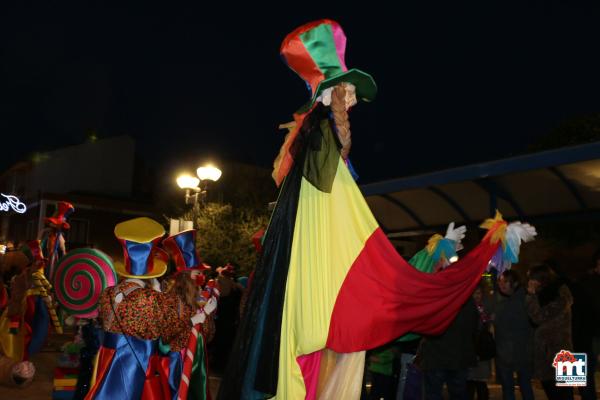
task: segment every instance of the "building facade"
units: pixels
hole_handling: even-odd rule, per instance
[[[0,243],[16,249],[23,241],[37,238],[44,225],[44,218],[52,215],[58,201],[66,201],[74,204],[75,212],[68,218],[71,228],[66,235],[68,248],[89,247],[101,249],[113,257],[120,256],[120,246],[114,237],[113,230],[115,225],[121,221],[139,216],[149,216],[157,219],[157,212],[149,199],[136,200],[133,192],[135,172],[135,142],[130,136],[120,136],[100,140],[96,140],[36,155],[32,160],[19,162],[0,175],[0,192],[4,195],[0,200]],[[10,207],[2,207],[6,199],[16,199],[26,206],[26,211],[21,212]]]

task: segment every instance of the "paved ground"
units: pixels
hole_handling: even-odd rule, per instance
[[[0,387],[0,400],[46,400],[51,399],[52,388],[53,372],[60,354],[59,350],[62,343],[70,338],[64,335],[61,337],[51,337],[45,350],[34,357],[33,361],[37,369],[37,373],[33,382],[30,386],[22,389],[6,388]],[[490,400],[498,400],[502,399],[501,389],[499,385],[495,384],[489,384],[490,396]],[[217,393],[220,382],[220,378],[215,376],[210,378],[210,389],[213,396]],[[545,399],[545,395],[539,385],[534,385],[536,399]],[[600,388],[600,373],[596,373],[597,388]],[[521,399],[520,395],[517,390],[517,399]],[[575,399],[579,399],[578,395]]]

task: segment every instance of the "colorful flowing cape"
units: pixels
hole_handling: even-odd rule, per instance
[[[323,360],[331,353],[353,353],[375,348],[410,332],[433,335],[444,331],[477,285],[482,273],[501,242],[495,231],[507,224],[500,219],[495,221],[481,243],[455,264],[436,274],[424,273],[411,266],[398,254],[377,223],[339,152],[327,113],[316,110],[306,118],[294,144],[296,149],[295,161],[283,185],[264,240],[264,251],[256,269],[253,285],[225,375],[220,387],[218,399],[260,399],[264,398],[293,399],[315,398],[319,387],[323,386]],[[360,358],[347,363],[362,374]]]

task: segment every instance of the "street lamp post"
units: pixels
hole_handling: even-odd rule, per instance
[[[211,181],[215,182],[220,178],[222,173],[221,170],[211,164],[207,164],[207,165],[197,168],[197,177],[187,174],[180,175],[177,179],[178,186],[185,191],[185,202],[187,205],[192,204],[192,223],[194,226],[198,212],[199,204],[198,199],[199,195],[202,206],[206,206],[207,191],[209,182]]]
[[[211,164],[207,164],[207,165],[197,168],[197,175],[200,180],[200,192],[202,204],[204,205],[206,204],[207,192],[209,182],[215,182],[221,177],[222,173],[220,169],[216,167]]]

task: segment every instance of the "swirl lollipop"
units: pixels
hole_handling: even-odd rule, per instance
[[[117,279],[116,273],[111,258],[98,249],[82,248],[71,251],[59,261],[56,269],[53,283],[57,301],[69,314],[82,318],[95,318],[97,314],[98,301],[103,290],[108,287],[116,285]]]

